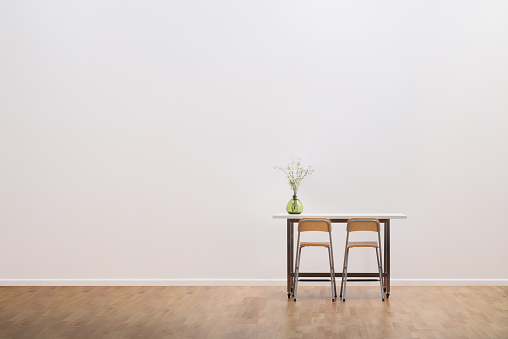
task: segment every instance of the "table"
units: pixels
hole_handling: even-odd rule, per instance
[[[298,214],[281,213],[273,215],[274,219],[287,219],[287,288],[288,298],[291,297],[293,290],[293,282],[295,274],[294,269],[294,225],[298,223],[301,218],[328,218],[332,223],[345,223],[352,218],[377,218],[383,226],[383,265],[382,272],[383,282],[385,287],[386,297],[389,298],[390,292],[390,220],[395,219],[407,219],[407,216],[401,213],[304,213]],[[378,273],[348,273],[348,277],[372,278],[379,277]],[[299,273],[299,277],[307,277],[318,278],[329,277],[330,273]],[[336,277],[342,278],[343,272],[335,272]]]

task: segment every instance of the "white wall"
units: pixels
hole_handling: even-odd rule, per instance
[[[409,219],[392,223],[392,278],[401,283],[435,278],[448,282],[456,280],[508,283],[508,218],[508,2],[502,1],[199,1],[90,1],[0,2],[0,284],[70,283],[90,279],[89,283],[155,283],[207,283],[216,278],[220,284],[252,282],[285,282],[285,224],[270,217],[283,210],[292,193],[283,176],[272,168],[300,155],[316,172],[304,180],[299,195],[307,212],[332,211],[403,212]],[[336,262],[342,263],[343,230],[335,229]],[[371,257],[359,253],[355,264],[360,269],[369,268]],[[327,257],[309,255],[308,266],[319,267]]]

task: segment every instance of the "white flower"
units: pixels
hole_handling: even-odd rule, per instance
[[[309,165],[308,168],[303,168],[301,164],[301,159],[297,157],[296,162],[294,158],[286,167],[275,167],[273,168],[279,170],[286,175],[289,184],[294,193],[295,197],[296,195],[301,182],[306,176],[311,174],[315,171]]]

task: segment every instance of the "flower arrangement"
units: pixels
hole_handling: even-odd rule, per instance
[[[274,168],[282,172],[286,175],[289,184],[294,193],[294,197],[296,198],[298,189],[302,180],[308,175],[312,174],[314,171],[310,165],[306,168],[303,167],[301,163],[301,158],[297,158],[296,160],[294,159],[285,167],[279,167],[275,166]]]

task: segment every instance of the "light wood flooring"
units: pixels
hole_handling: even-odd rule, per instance
[[[331,302],[329,287],[305,286],[299,286],[299,297],[296,302],[289,300],[284,287],[0,287],[0,338],[244,338],[500,338],[508,338],[508,287],[392,287],[390,298],[384,302],[380,299],[379,287],[348,286],[348,298],[345,303],[341,301]]]

